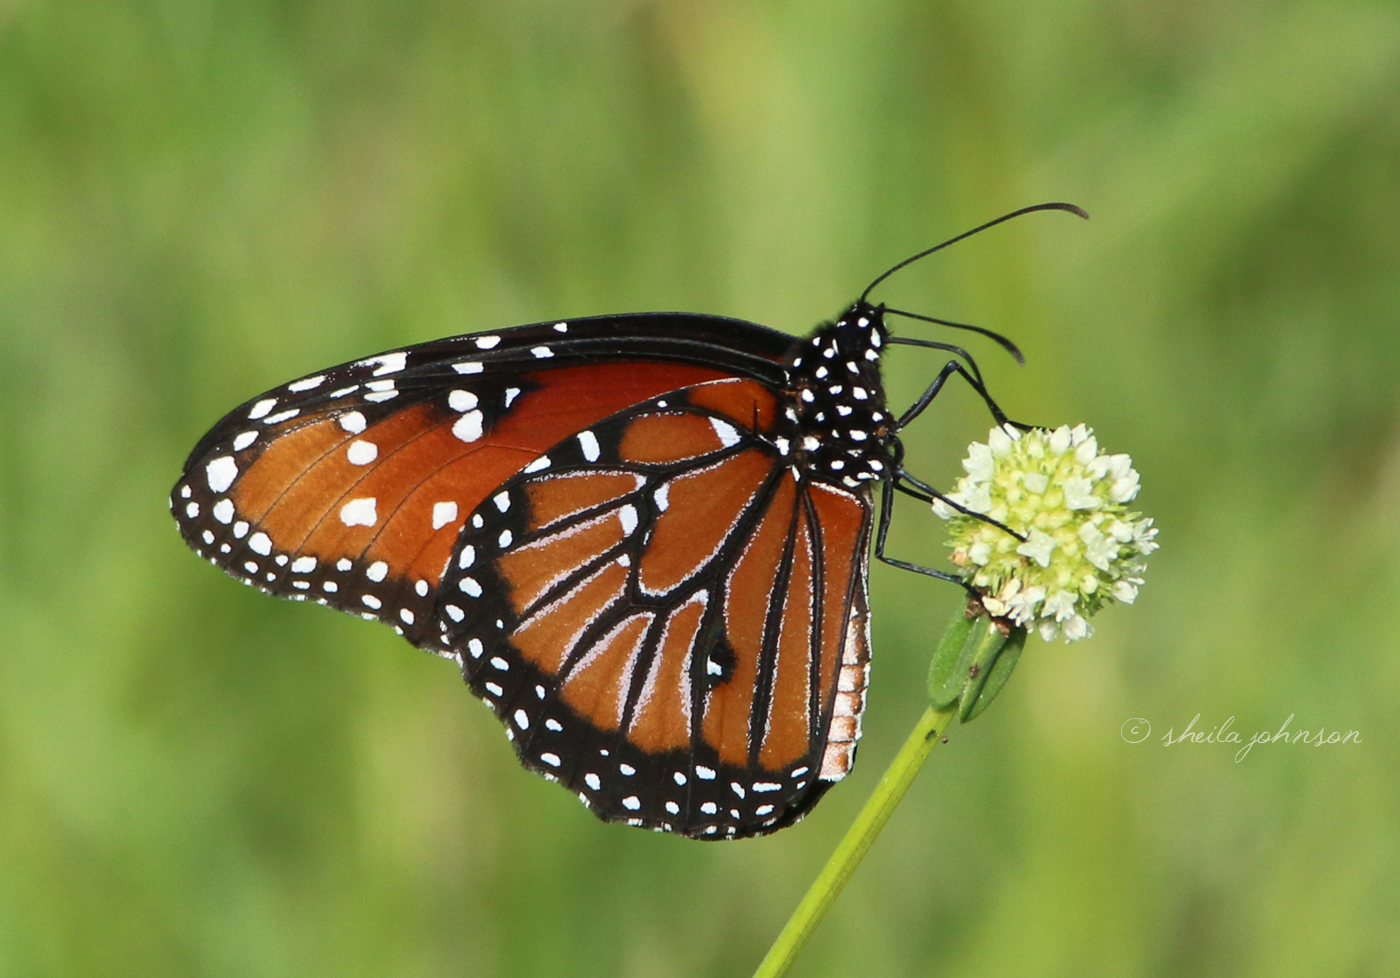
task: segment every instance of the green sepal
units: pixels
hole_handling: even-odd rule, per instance
[[[949,624],[931,660],[928,681],[930,701],[936,710],[946,709],[960,698],[972,655],[975,650],[975,642],[969,643],[972,630],[973,620],[965,615],[958,615]]]
[[[1006,636],[993,620],[984,614],[974,620],[974,626],[965,644],[960,663],[961,688],[958,699],[960,720],[966,723],[977,702],[989,675],[1006,641]]]
[[[1016,667],[1027,638],[1027,631],[1020,627],[1010,627],[1010,635],[1003,635],[997,626],[987,627],[972,663],[977,667],[975,676],[969,673],[961,700],[959,715],[963,724],[977,717],[999,693]]]

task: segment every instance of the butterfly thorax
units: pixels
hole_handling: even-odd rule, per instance
[[[892,462],[883,436],[890,426],[880,373],[880,353],[889,336],[879,309],[859,301],[834,323],[823,324],[797,346],[789,357],[786,417],[791,424],[790,449],[781,438],[778,447],[789,449],[814,478],[851,487],[884,478]]]

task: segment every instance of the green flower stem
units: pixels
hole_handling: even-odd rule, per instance
[[[957,717],[959,706],[955,703],[942,709],[927,708],[854,822],[794,912],[755,973],[755,978],[779,978],[787,973],[800,951],[832,905],[881,831],[947,727]]]

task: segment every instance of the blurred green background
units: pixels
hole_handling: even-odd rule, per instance
[[[918,715],[930,644],[960,600],[955,589],[880,566],[872,569],[876,659],[860,765],[803,824],[766,840],[709,845],[600,824],[566,793],[518,769],[499,728],[446,663],[414,651],[385,628],[243,589],[186,551],[167,513],[166,494],[196,438],[235,403],[291,377],[400,344],[543,319],[658,308],[725,313],[804,333],[899,258],[1000,213],[1040,200],[1071,199],[1094,215],[1026,217],[904,272],[879,294],[890,303],[1009,332],[1028,352],[1027,368],[975,343],[993,390],[1017,419],[1094,424],[1106,449],[1132,452],[1163,541],[1137,608],[1106,611],[1091,642],[1031,646],[998,706],[940,750],[798,965],[797,976],[1379,976],[1400,974],[1400,655],[1400,6],[1359,0],[986,0],[748,3],[735,0],[477,3],[436,0],[0,0],[0,818],[0,976],[747,975]],[[967,441],[987,434],[986,412],[959,388],[906,435],[913,469],[948,486]],[[1358,730],[1360,746],[1259,746],[1239,764],[1230,745],[1160,743],[1200,713],[1197,728]],[[898,554],[941,561],[939,521],[915,505],[898,515]],[[886,358],[892,399],[910,400],[939,363],[907,347]],[[1129,745],[1119,731],[1134,716],[1153,724],[1147,741]]]

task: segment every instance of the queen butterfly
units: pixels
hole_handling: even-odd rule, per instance
[[[954,345],[891,337],[884,307],[866,300],[883,275],[839,318],[801,339],[749,322],[707,315],[662,313],[591,317],[441,339],[343,364],[275,388],[233,410],[197,443],[170,498],[179,528],[194,551],[231,575],[272,595],[316,602],[388,624],[416,646],[458,662],[468,685],[499,717],[524,766],[568,787],[599,817],[703,839],[771,833],[801,818],[852,765],[864,707],[870,656],[867,554],[875,520],[872,486],[883,484],[876,556],[939,578],[950,575],[883,556],[893,488],[928,500],[933,489],[904,472],[898,434],[954,372],[966,378],[1001,419],[970,356]],[[897,419],[888,413],[880,373],[881,350],[893,341],[957,353],[917,403]]]

